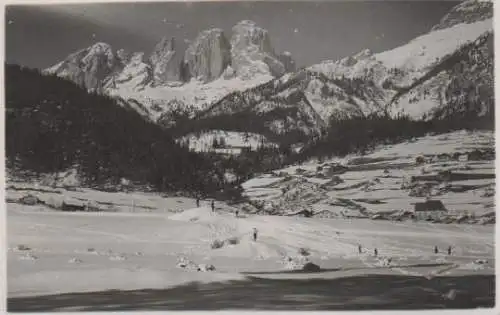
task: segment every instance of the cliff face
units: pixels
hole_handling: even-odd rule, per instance
[[[73,81],[90,90],[96,90],[104,92],[108,89],[120,89],[123,82],[127,91],[141,91],[148,87],[155,87],[179,85],[188,82],[194,78],[204,83],[208,83],[219,78],[261,82],[260,77],[269,80],[273,77],[278,77],[287,72],[294,72],[296,67],[290,53],[285,52],[278,56],[274,52],[268,31],[258,26],[253,21],[242,21],[233,27],[230,41],[221,29],[215,28],[202,31],[186,49],[186,42],[178,43],[173,37],[164,37],[154,48],[150,56],[145,58],[141,52],[132,54],[122,49],[114,51],[110,45],[105,43],[98,43],[69,55],[65,60],[44,71],[46,73],[55,74]]]
[[[230,52],[231,48],[229,42],[221,29],[212,29],[201,32],[186,50],[184,60],[188,66],[188,71],[190,76],[199,79],[204,82],[211,81],[219,77],[224,71],[231,61],[231,57]]]
[[[117,55],[122,55],[121,59],[123,64],[121,71],[116,72],[106,80],[104,87],[107,88],[115,89],[119,86],[122,88],[134,89],[135,88],[144,86],[152,81],[152,70],[151,65],[144,61],[144,53],[140,52],[136,52],[131,54],[127,54],[122,50],[118,50]]]
[[[174,38],[170,38],[164,37],[155,47],[149,59],[149,62],[151,65],[153,76],[153,80],[156,85],[160,85],[170,81],[175,81],[179,80],[180,68],[180,62],[177,57],[176,47]]]
[[[269,74],[278,77],[285,73],[285,67],[275,54],[271,44],[270,37],[267,30],[259,27],[252,21],[242,21],[235,25],[232,30],[231,45],[232,67],[238,76],[244,79],[251,78],[259,74]]]
[[[291,53],[286,51],[286,52],[281,53],[278,58],[281,63],[282,63],[284,67],[286,72],[295,72],[296,70],[296,66],[295,62],[292,57]]]

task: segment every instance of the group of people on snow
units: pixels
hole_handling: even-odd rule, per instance
[[[257,241],[258,231],[255,227],[252,231],[253,241]],[[211,208],[212,212],[215,212],[215,202],[213,199],[211,202]],[[200,201],[201,202],[200,198],[197,198],[196,201],[196,205],[199,209],[200,205]],[[237,209],[235,212],[235,217],[237,217],[239,216],[239,212]]]
[[[211,208],[212,212],[215,212],[215,200],[212,200],[210,204],[211,204]],[[197,198],[196,201],[196,205],[199,209],[200,205],[200,201],[201,202],[200,198]]]
[[[358,253],[361,254],[363,253],[363,249],[361,244],[358,244]],[[450,244],[447,249],[447,254],[450,255],[452,254],[452,247]],[[434,252],[435,254],[439,253],[438,245],[434,247]],[[378,249],[376,248],[374,248],[374,256],[377,257],[378,255]]]

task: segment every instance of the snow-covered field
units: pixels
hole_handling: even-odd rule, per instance
[[[457,264],[442,274],[493,273],[494,259],[494,245],[493,226],[445,225],[422,223],[401,223],[360,220],[332,220],[274,216],[246,215],[234,216],[231,208],[218,203],[216,212],[212,213],[209,207],[194,208],[177,214],[158,213],[70,213],[40,210],[37,206],[9,204],[7,210],[8,234],[8,297],[44,295],[68,292],[83,292],[122,289],[166,288],[189,282],[217,282],[244,278],[241,272],[283,271],[291,268],[290,264],[300,264],[305,258],[298,253],[302,247],[311,255],[306,258],[326,269],[333,268],[358,269],[357,274],[381,273],[380,267],[386,267],[382,273],[432,276],[452,264]],[[176,267],[177,262],[183,257],[199,264],[213,264],[217,270],[209,272],[197,272]],[[213,240],[225,240],[236,237],[238,245],[225,244],[222,248],[211,249]],[[253,227],[258,229],[259,234],[257,242],[250,240]],[[344,273],[323,273],[321,277],[339,277]],[[449,257],[444,252],[448,246],[453,246],[453,254]],[[285,277],[285,275],[268,274],[259,277]],[[302,274],[288,274],[293,278],[310,276]],[[433,254],[433,246],[438,246],[441,252]],[[362,245],[363,253],[358,254],[358,244]],[[372,256],[376,247],[379,257]],[[387,262],[388,257],[392,259],[389,268]],[[285,257],[290,257],[293,262],[287,262]],[[357,272],[350,271],[346,276]]]
[[[457,217],[468,214],[478,217],[494,213],[495,166],[494,159],[483,157],[468,157],[467,153],[494,149],[494,134],[490,132],[474,132],[460,131],[447,134],[428,136],[394,145],[384,146],[365,156],[353,155],[321,162],[313,161],[279,170],[274,171],[274,175],[261,175],[243,184],[244,193],[255,205],[262,207],[265,213],[288,214],[303,210],[312,210],[319,216],[341,217],[354,215],[367,217],[379,213],[414,211],[416,202],[424,202],[428,198],[441,201],[447,210],[447,214]],[[442,179],[440,174],[447,171],[463,179]],[[420,164],[416,162],[417,157],[425,158],[425,162]]]

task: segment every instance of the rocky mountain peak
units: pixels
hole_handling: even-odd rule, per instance
[[[200,32],[196,39],[190,44],[185,53],[184,60],[188,67],[189,76],[200,80],[204,82],[212,81],[220,76],[231,62],[231,46],[222,29],[216,28]]]
[[[451,11],[442,18],[439,23],[432,28],[432,31],[448,28],[458,24],[466,23],[466,24],[480,21],[493,18],[493,2],[488,0],[466,0],[457,5],[451,9]]]
[[[98,90],[102,88],[102,83],[105,78],[117,68],[121,66],[114,54],[112,48],[108,43],[98,42],[86,48],[69,55],[65,60],[46,70],[44,72],[54,74],[68,79],[90,90]]]
[[[118,49],[116,53],[116,58],[118,59],[124,64],[128,63],[130,58],[130,54],[126,51],[123,49]]]
[[[269,74],[277,77],[285,74],[285,67],[276,55],[272,46],[268,31],[258,26],[253,21],[245,20],[236,24],[232,29],[231,46],[232,66],[235,70],[238,76],[244,79],[253,77],[257,74]]]
[[[296,71],[296,66],[295,62],[292,57],[292,55],[290,52],[286,51],[280,54],[278,58],[279,60],[283,65],[285,69],[285,72],[292,72]]]
[[[178,55],[175,50],[176,46],[175,38],[171,37],[164,37],[155,47],[149,59],[152,68],[153,76],[153,80],[155,84],[163,84],[169,81],[177,81],[179,78],[179,65],[181,57],[176,58]]]

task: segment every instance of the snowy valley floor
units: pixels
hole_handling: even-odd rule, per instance
[[[175,203],[186,211],[175,213],[104,213],[55,212],[44,207],[8,204],[8,311],[130,310],[187,309],[296,309],[309,310],[332,309],[441,308],[493,307],[495,293],[494,276],[494,226],[378,221],[359,219],[327,219],[252,215],[236,218],[229,207],[222,205],[213,214],[208,207],[194,208],[193,199]],[[322,268],[320,273],[287,272],[286,258],[300,259],[300,247],[309,252],[308,259]],[[216,271],[205,272],[178,268],[177,263],[182,256],[198,264],[213,264]],[[238,243],[213,250],[210,246],[215,239],[224,240],[235,237]],[[260,232],[257,242],[250,240],[253,226]],[[444,253],[449,244],[454,247],[450,257]],[[434,255],[433,246],[438,246],[441,252]],[[358,244],[363,245],[363,254],[358,254]],[[376,247],[379,254],[377,258],[372,255]]]

